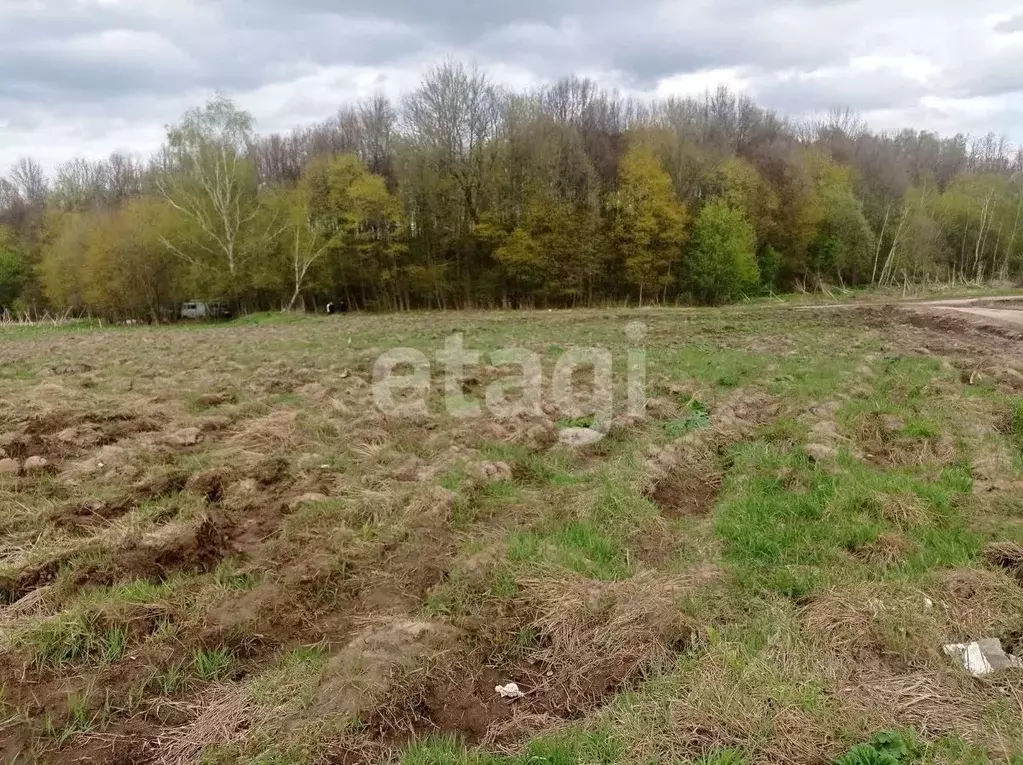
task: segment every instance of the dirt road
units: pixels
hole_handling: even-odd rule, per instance
[[[980,325],[991,325],[1017,330],[1023,330],[1023,296],[1011,295],[996,297],[944,300],[922,302],[900,303],[899,307],[919,315],[942,316],[964,319]]]

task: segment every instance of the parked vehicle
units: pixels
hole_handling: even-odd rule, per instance
[[[228,304],[217,302],[190,301],[182,304],[179,315],[181,319],[190,319],[194,320],[203,319],[222,319],[231,318],[231,312]]]

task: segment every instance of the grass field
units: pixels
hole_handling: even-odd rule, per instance
[[[870,304],[848,309],[754,305],[722,309],[461,313],[253,319],[217,326],[96,329],[14,328],[0,335],[0,480],[0,756],[9,762],[483,765],[825,763],[1004,763],[1023,753],[1023,673],[1010,671],[976,680],[942,654],[942,644],[992,637],[1023,657],[1023,340],[1012,332]],[[613,352],[618,412],[624,405],[628,321],[646,323],[646,417],[618,416],[602,442],[578,449],[558,444],[558,429],[587,422],[585,410],[547,404],[538,416],[464,418],[445,413],[441,378],[435,374],[426,414],[410,418],[385,415],[373,405],[372,368],[380,352],[401,344],[435,356],[453,331],[480,352],[520,345],[541,355],[546,382],[557,359],[577,346],[601,346]],[[509,370],[485,364],[470,369],[463,390],[477,398]],[[516,682],[526,695],[510,702],[494,690]]]

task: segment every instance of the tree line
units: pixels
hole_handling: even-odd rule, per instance
[[[418,88],[395,104],[381,96],[341,108],[336,117],[286,133],[258,135],[251,116],[220,95],[171,125],[162,148],[148,159],[117,153],[102,161],[75,159],[58,166],[50,178],[32,158],[21,159],[0,182],[0,305],[20,314],[53,309],[122,318],[168,318],[187,299],[227,301],[245,310],[295,307],[344,298],[352,307],[397,310],[420,307],[571,306],[604,303],[724,302],[771,291],[929,280],[978,281],[1018,278],[1023,258],[1023,152],[994,135],[941,137],[927,132],[874,133],[847,109],[802,122],[790,121],[723,87],[707,95],[651,102],[631,99],[575,76],[529,92],[509,93],[473,67],[450,60],[427,73]]]

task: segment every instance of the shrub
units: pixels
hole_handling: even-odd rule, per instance
[[[686,287],[698,302],[712,304],[733,300],[757,288],[760,275],[755,255],[756,241],[755,233],[742,214],[720,201],[714,201],[705,206],[698,217],[693,236],[693,245],[687,255],[684,271]]]

